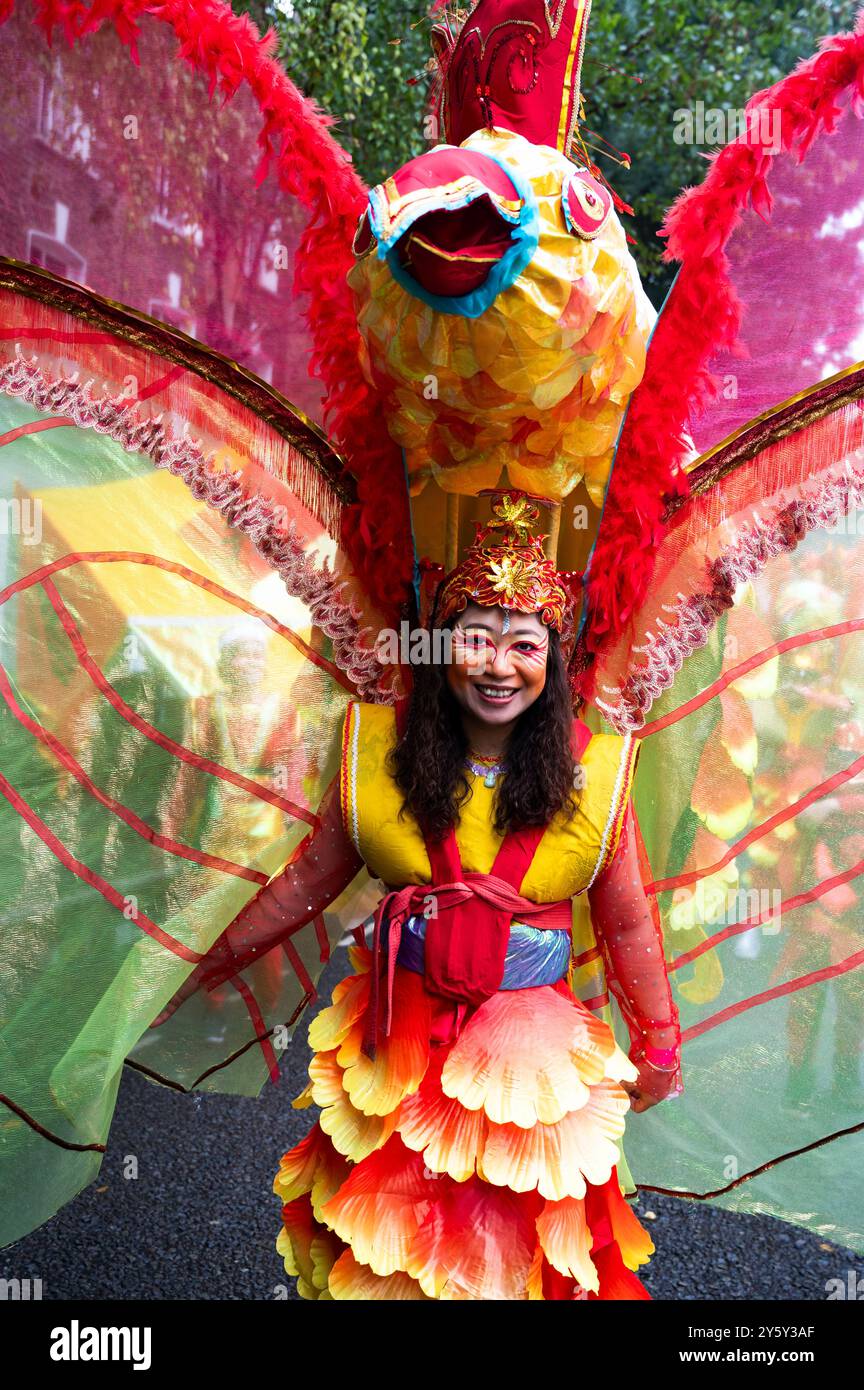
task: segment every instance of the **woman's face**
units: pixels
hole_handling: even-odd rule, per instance
[[[550,632],[538,614],[527,615],[497,607],[470,605],[458,616],[453,629],[453,659],[446,669],[446,679],[455,698],[464,711],[488,724],[505,725],[514,721],[540,696],[545,684]]]

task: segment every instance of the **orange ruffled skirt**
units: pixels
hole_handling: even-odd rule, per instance
[[[633,1271],[647,1262],[655,1247],[621,1193],[615,1165],[629,1099],[620,1081],[636,1079],[636,1069],[615,1042],[612,1031],[576,999],[565,983],[499,992],[468,1014],[454,1042],[436,1045],[432,1040],[437,1004],[420,975],[396,966],[391,1031],[372,1062],[361,1050],[372,954],[365,947],[350,949],[356,973],[337,984],[331,1002],[310,1025],[310,1083],[294,1106],[320,1105],[321,1117],[304,1140],[283,1156],[273,1188],[283,1203],[278,1249],[303,1298],[452,1300],[645,1299],[651,1297]]]

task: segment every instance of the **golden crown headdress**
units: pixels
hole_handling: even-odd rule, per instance
[[[435,616],[438,623],[445,623],[472,603],[484,606],[498,606],[524,613],[539,613],[544,623],[566,636],[569,632],[573,603],[573,583],[580,577],[577,573],[559,572],[542,547],[545,536],[531,533],[540,513],[530,495],[513,489],[492,493],[492,518],[484,525],[478,522],[474,539],[460,564],[443,578],[437,597]]]

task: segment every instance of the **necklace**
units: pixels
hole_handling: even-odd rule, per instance
[[[485,755],[469,754],[466,758],[466,765],[478,776],[483,776],[484,785],[490,788],[494,788],[497,778],[505,769],[505,763],[498,760],[495,755]]]

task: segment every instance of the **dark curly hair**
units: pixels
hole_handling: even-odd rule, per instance
[[[563,808],[576,809],[574,789],[576,765],[571,747],[572,707],[566,667],[557,631],[550,629],[545,686],[540,695],[518,719],[510,737],[505,760],[506,775],[497,784],[494,802],[494,827],[499,832],[546,824]],[[472,793],[464,762],[470,747],[460,719],[460,708],[447,682],[444,666],[438,664],[416,665],[405,732],[388,757],[388,770],[404,795],[402,815],[409,811],[430,838],[438,841],[459,821],[460,809]]]

